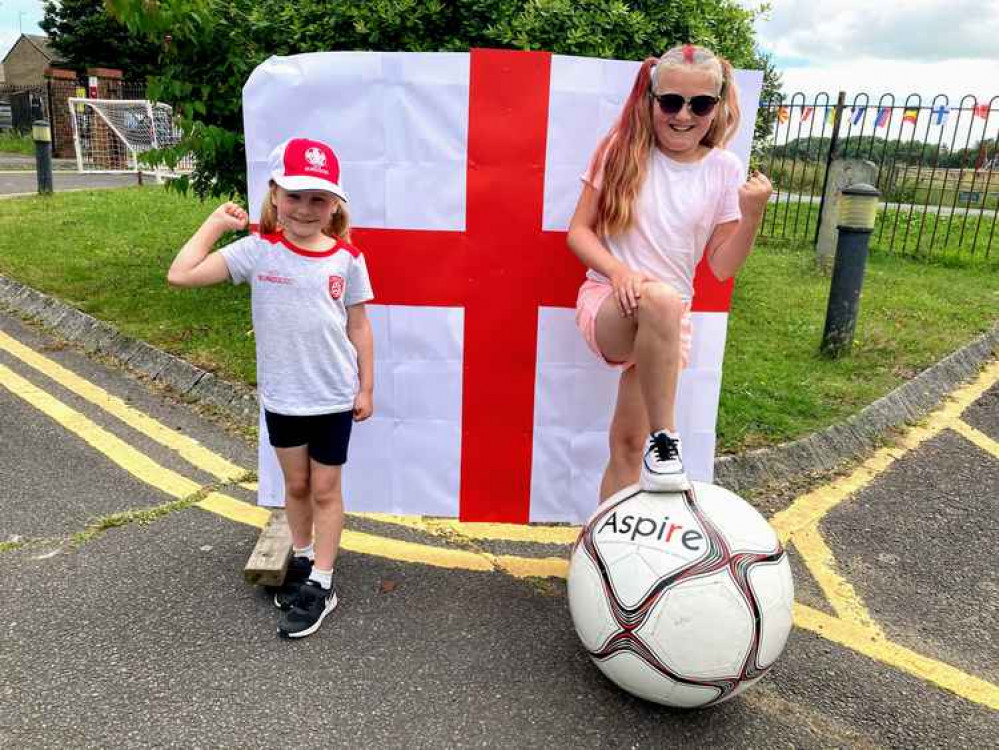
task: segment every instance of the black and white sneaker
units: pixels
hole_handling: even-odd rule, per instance
[[[310,635],[318,629],[327,615],[334,610],[338,603],[337,595],[334,587],[325,590],[317,581],[310,580],[299,587],[297,595],[291,607],[281,618],[278,625],[278,634],[285,638],[298,638]]]
[[[691,488],[682,464],[680,439],[669,436],[666,432],[662,430],[651,435],[647,440],[640,477],[640,486],[642,490],[654,492],[680,492]]]
[[[272,587],[275,606],[284,611],[289,610],[297,595],[299,588],[308,580],[314,563],[305,556],[294,556],[290,559],[284,582],[280,587]]]

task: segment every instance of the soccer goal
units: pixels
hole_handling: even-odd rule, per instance
[[[160,182],[167,177],[190,172],[194,165],[192,156],[184,157],[172,170],[163,165],[150,166],[140,161],[140,155],[151,150],[175,145],[181,139],[181,131],[177,126],[170,105],[143,100],[119,100],[70,98],[69,102],[78,170],[90,173],[122,173],[126,172],[151,174]]]

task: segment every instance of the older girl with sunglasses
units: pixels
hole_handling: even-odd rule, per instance
[[[695,268],[706,253],[711,271],[722,281],[736,274],[747,258],[771,190],[770,181],[758,172],[743,180],[744,168],[737,157],[723,148],[737,131],[740,114],[731,64],[703,47],[683,45],[642,63],[620,117],[593,155],[568,234],[568,245],[589,269],[577,299],[576,321],[589,347],[606,363],[622,368],[616,407],[610,429],[610,459],[601,483],[601,500],[637,480],[648,491],[680,491],[688,487],[675,420],[676,388],[690,349],[691,324],[689,314]]]

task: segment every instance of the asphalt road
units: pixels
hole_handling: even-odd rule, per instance
[[[57,192],[69,190],[117,188],[132,186],[138,184],[136,174],[81,174],[75,171],[53,170],[53,190]],[[0,170],[0,196],[28,195],[38,193],[37,177],[34,171]],[[145,177],[146,183],[153,183],[153,178]]]
[[[962,748],[995,746],[999,705],[999,578],[992,553],[999,525],[999,367],[994,366],[901,441],[826,484],[797,492],[777,491],[755,499],[788,543],[795,569],[796,623],[783,658],[759,685],[724,705],[700,711],[670,710],[632,698],[604,679],[583,652],[570,623],[558,564],[549,576],[531,574],[568,552],[561,534],[500,539],[414,520],[408,525],[352,516],[337,574],[343,604],[316,635],[301,642],[283,642],[275,634],[276,611],[263,593],[243,583],[240,571],[257,538],[251,486],[218,477],[228,471],[244,484],[255,457],[255,445],[143,382],[98,363],[30,326],[0,315],[0,746],[23,748],[328,748],[332,747],[813,748],[850,747]],[[232,498],[235,504],[188,504],[206,493]],[[480,565],[490,555],[523,562]]]

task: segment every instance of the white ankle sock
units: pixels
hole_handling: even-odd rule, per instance
[[[332,569],[325,571],[313,567],[309,577],[309,580],[320,584],[324,589],[330,589],[332,585],[333,570]]]
[[[293,547],[293,556],[300,557],[304,557],[313,562],[315,557],[314,543],[310,543],[307,547],[299,549]]]

